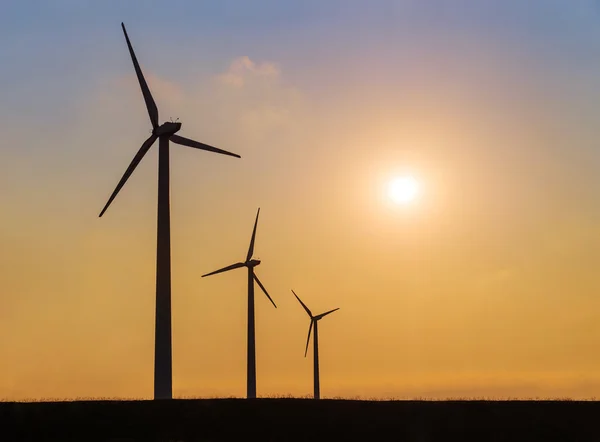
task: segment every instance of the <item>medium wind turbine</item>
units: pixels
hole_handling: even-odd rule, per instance
[[[254,267],[258,266],[262,261],[252,258],[254,247],[257,225],[260,209],[259,207],[257,213],[250,243],[245,262],[239,262],[201,276],[204,277],[247,266],[248,272],[248,298],[247,341],[247,398],[256,398],[256,371],[255,348],[255,326],[254,303],[254,280],[256,282],[273,305],[277,307],[261,282],[254,272]]]
[[[314,353],[314,399],[320,399],[320,391],[319,368],[318,339],[318,321],[328,315],[339,309],[337,308],[315,316],[314,317],[308,308],[296,294],[292,289],[292,292],[296,298],[300,303],[311,319],[306,345],[305,354],[305,358],[307,353],[311,332],[314,325],[314,339],[313,343]]]
[[[175,134],[181,127],[181,122],[166,122],[159,126],[158,110],[141,70],[123,23],[121,23],[130,54],[146,105],[152,126],[152,132],[150,136],[142,145],[122,177],[99,216],[103,215],[142,159],[156,140],[159,139],[158,184],[157,256],[156,288],[154,384],[154,399],[172,399],[172,357],[171,324],[170,214],[169,177],[169,141],[173,142],[181,145],[240,158],[239,155],[182,137]]]

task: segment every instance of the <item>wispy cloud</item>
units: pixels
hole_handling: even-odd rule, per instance
[[[304,108],[304,96],[297,88],[286,83],[284,73],[277,63],[270,61],[255,62],[246,55],[233,60],[226,71],[216,76],[218,87],[214,89],[215,99],[224,106],[224,110],[236,120],[239,130],[248,137],[250,142],[254,141],[261,142],[275,131],[281,132],[282,128],[291,129],[306,120],[308,116]]]
[[[293,125],[308,116],[302,109],[304,101],[304,95],[295,87],[286,83],[278,63],[270,61],[255,61],[246,56],[234,58],[226,70],[210,78],[198,78],[183,82],[177,82],[165,79],[148,70],[144,74],[159,109],[161,121],[167,121],[172,117],[178,117],[185,123],[185,132],[189,134],[191,124],[202,124],[201,131],[214,138],[238,139],[241,144],[250,145],[254,142],[261,142],[272,133]],[[146,124],[147,117],[144,116],[142,96],[134,73],[126,76],[115,78],[102,84],[91,103],[93,107],[92,113],[100,113],[102,119],[106,118],[130,120],[131,115],[142,124]]]
[[[228,70],[217,77],[222,84],[230,85],[234,87],[243,87],[250,79],[257,78],[261,78],[276,79],[280,76],[281,72],[277,64],[270,62],[264,62],[256,63],[247,56],[242,56],[233,60],[230,65]]]

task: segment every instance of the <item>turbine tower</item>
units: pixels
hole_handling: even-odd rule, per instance
[[[157,254],[156,284],[155,341],[154,377],[154,399],[172,399],[172,357],[171,324],[170,213],[169,170],[169,141],[173,142],[181,145],[240,158],[240,156],[175,134],[181,129],[181,122],[166,122],[159,126],[158,110],[141,70],[123,23],[121,23],[130,54],[146,105],[152,126],[152,132],[150,136],[142,145],[114,190],[99,216],[103,215],[133,172],[155,141],[159,139],[158,184]]]
[[[318,321],[328,315],[339,309],[337,308],[326,312],[319,315],[313,316],[311,312],[308,308],[296,294],[292,289],[292,292],[309,316],[311,320],[308,333],[305,352],[305,356],[306,358],[311,332],[314,325],[314,338],[313,342],[314,354],[314,399],[320,399],[320,391],[319,368],[318,339]]]
[[[262,262],[257,259],[252,259],[253,253],[258,219],[260,207],[257,213],[250,243],[245,262],[239,262],[212,272],[201,276],[204,277],[247,266],[248,272],[248,293],[247,346],[247,398],[256,398],[256,371],[255,348],[255,326],[254,303],[254,280],[256,282],[273,305],[277,307],[261,282],[254,272],[254,268]]]

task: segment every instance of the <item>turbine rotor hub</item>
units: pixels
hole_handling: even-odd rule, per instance
[[[261,261],[257,259],[253,259],[246,262],[246,265],[250,267],[254,267],[260,264],[261,262]]]

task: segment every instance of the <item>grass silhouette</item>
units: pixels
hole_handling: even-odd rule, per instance
[[[463,398],[452,400],[388,400],[324,399],[317,401],[307,398],[292,398],[288,396],[251,399],[240,398],[152,400],[103,398],[67,400],[51,402],[44,399],[26,402],[0,402],[0,440],[176,440],[180,441],[253,440],[273,441],[318,440],[391,440],[414,441],[454,440],[461,441],[586,441],[600,440],[600,430],[596,422],[600,411],[600,403],[593,400],[532,400],[516,399],[500,401],[475,400]]]

